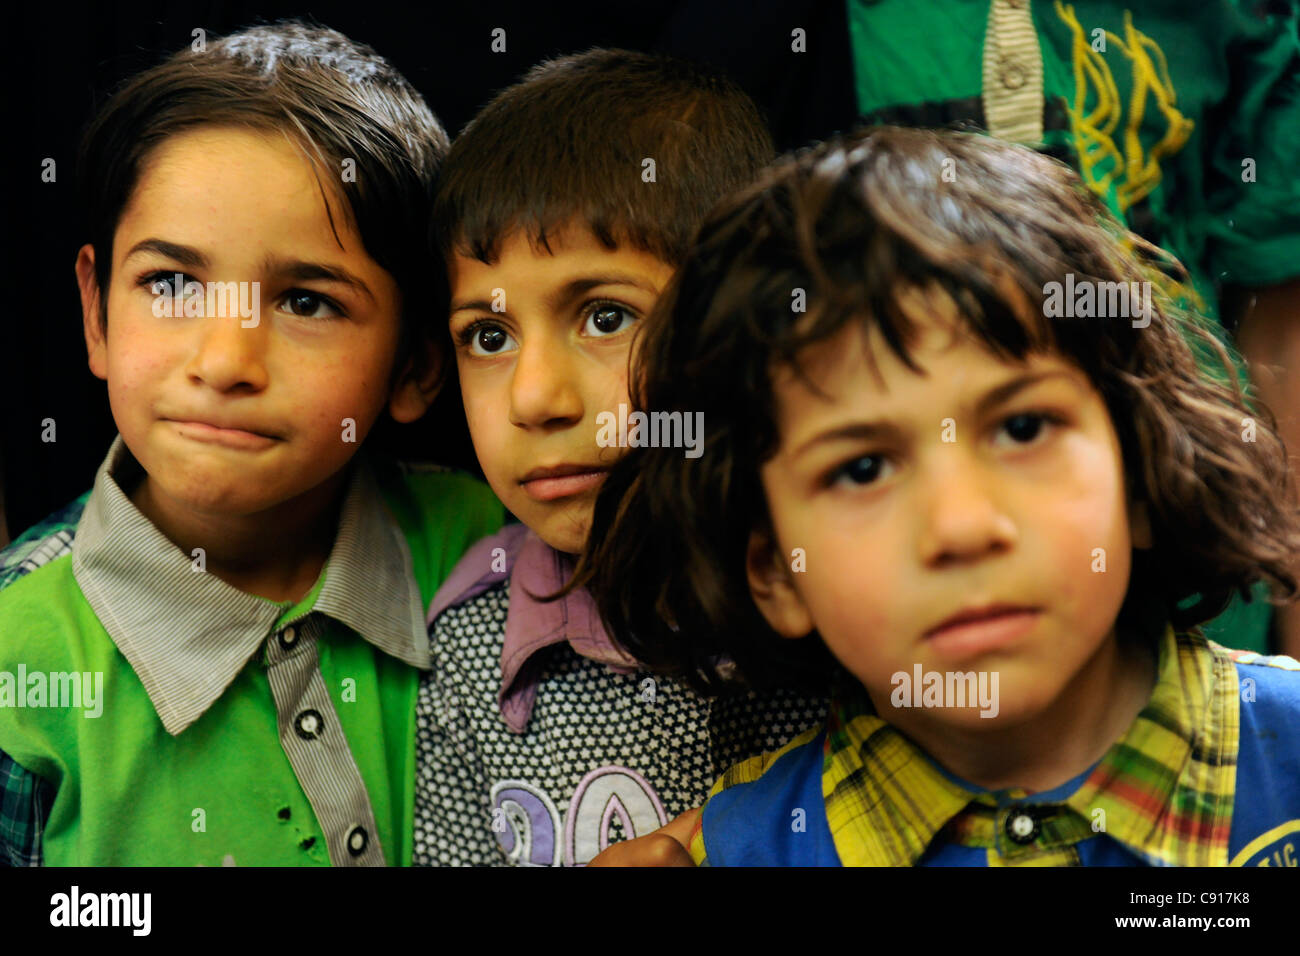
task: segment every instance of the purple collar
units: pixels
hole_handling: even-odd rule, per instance
[[[577,654],[607,665],[619,673],[633,673],[637,668],[636,660],[614,645],[605,632],[593,600],[586,590],[575,591],[555,602],[542,602],[535,598],[556,592],[566,583],[573,569],[572,558],[550,547],[523,524],[513,524],[471,546],[438,591],[430,607],[429,624],[447,608],[462,604],[509,577],[511,586],[501,658],[502,682],[498,699],[503,718],[513,732],[524,733],[535,701],[539,668],[526,666],[536,653],[549,646],[566,640]]]

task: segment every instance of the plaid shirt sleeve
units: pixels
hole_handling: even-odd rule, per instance
[[[27,770],[0,750],[0,867],[41,866],[43,862],[42,841],[45,823],[54,798],[54,786]],[[87,492],[19,536],[0,552],[0,589],[70,550],[77,525],[90,492]]]
[[[0,750],[0,866],[17,867],[33,867],[43,865],[42,841],[44,825],[53,797],[53,789],[49,783],[17,764],[4,752]]]
[[[42,565],[66,553],[71,549],[76,529],[90,492],[86,493],[50,515],[18,536],[0,552],[0,589]]]

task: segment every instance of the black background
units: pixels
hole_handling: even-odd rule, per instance
[[[103,383],[87,369],[73,264],[86,235],[75,201],[75,156],[81,130],[120,82],[192,43],[192,29],[203,27],[209,40],[255,23],[294,17],[321,22],[375,48],[409,78],[453,136],[493,94],[541,59],[600,45],[671,53],[724,67],[755,99],[768,117],[779,149],[793,148],[851,126],[855,115],[851,61],[842,0],[814,3],[732,0],[604,4],[480,2],[410,6],[355,1],[346,3],[34,3],[8,25],[7,159],[15,165],[7,177],[10,289],[0,347],[4,405],[0,458],[8,530],[12,537],[88,489],[115,432]],[[462,416],[458,389],[452,381],[424,421],[401,430],[398,438],[403,456],[476,470]],[[791,30],[806,30],[807,53],[791,53]],[[506,52],[491,52],[491,33],[496,26],[506,30]],[[55,183],[41,182],[42,161],[49,156],[57,162]],[[42,419],[56,420],[56,442],[41,442]]]

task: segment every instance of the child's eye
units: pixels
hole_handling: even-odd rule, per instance
[[[191,282],[197,281],[190,275],[173,271],[156,270],[141,277],[138,284],[155,295],[171,297],[184,294],[184,286]]]
[[[609,336],[624,330],[639,318],[631,309],[613,302],[599,302],[591,306],[584,324],[583,334],[595,337]]]
[[[886,472],[888,460],[880,455],[865,455],[849,461],[835,469],[828,475],[828,484],[832,485],[847,484],[853,486],[864,486],[877,482]]]
[[[1062,421],[1056,416],[1041,412],[1027,412],[1010,416],[1002,421],[998,433],[1005,433],[1015,445],[1028,445],[1038,440],[1046,429]]]
[[[330,319],[343,317],[342,310],[326,296],[303,289],[295,289],[288,292],[283,300],[284,307],[292,314],[301,317],[319,319]]]
[[[495,356],[511,350],[515,343],[512,337],[498,324],[485,321],[476,321],[457,334],[457,342],[461,348],[467,348],[472,355],[483,357]]]

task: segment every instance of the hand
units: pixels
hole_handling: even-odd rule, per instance
[[[688,851],[690,837],[701,811],[699,807],[685,812],[663,827],[653,833],[632,840],[615,843],[589,862],[587,866],[624,866],[665,867],[678,866],[693,867],[694,863]]]

